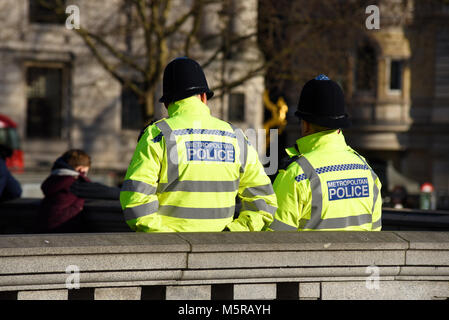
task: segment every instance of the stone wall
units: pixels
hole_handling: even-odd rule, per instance
[[[388,232],[311,232],[207,233],[147,234],[125,233],[55,235],[0,235],[0,299],[87,300],[148,300],[173,300],[308,299],[447,299],[449,295],[449,232]]]
[[[65,25],[34,23],[29,21],[29,0],[2,0],[0,4],[0,112],[8,116],[17,123],[25,158],[25,171],[49,170],[56,158],[69,148],[82,148],[91,155],[93,168],[121,172],[128,167],[136,145],[140,129],[130,129],[122,127],[122,86],[99,63],[80,37],[72,30],[68,30]],[[28,66],[57,67],[63,70],[61,113],[61,136],[49,139],[37,138],[27,134],[27,90],[26,71]],[[114,49],[124,52],[126,47],[123,25],[123,0],[108,0],[96,1],[80,0],[74,2],[79,6],[81,25],[104,40],[114,45]],[[205,70],[210,88],[220,87],[223,81],[230,83],[239,80],[259,66],[262,61],[255,37],[239,48],[239,54],[226,60],[226,69],[218,56]],[[264,87],[264,75],[260,72],[233,89],[231,93],[241,93],[245,95],[245,115],[243,122],[233,123],[242,129],[262,127],[263,119],[262,95]],[[257,0],[248,0],[239,6],[233,24],[241,36],[257,31]],[[206,48],[197,38],[189,55],[203,64],[212,57],[220,45],[220,41]],[[219,90],[215,90],[215,97],[208,102],[212,115],[227,121],[228,91],[221,100]],[[169,19],[171,21],[187,12],[192,1],[177,0],[172,3]],[[187,54],[180,48],[179,35],[170,39],[170,59]],[[99,45],[102,56],[123,74],[133,71],[116,67],[116,60]],[[157,101],[155,113],[157,119],[168,116],[165,107]],[[135,49],[142,47],[143,37],[138,37],[140,30],[134,30],[133,45]],[[220,32],[220,21],[203,26],[218,36]],[[157,85],[155,101],[159,99],[162,91],[161,83]],[[223,3],[217,3],[212,11],[221,11]],[[188,21],[183,27],[191,25]],[[205,10],[210,14],[208,6]]]

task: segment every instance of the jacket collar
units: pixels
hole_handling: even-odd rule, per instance
[[[301,138],[296,141],[296,145],[292,147],[285,149],[289,157],[297,156],[298,155],[308,153],[317,149],[322,148],[326,148],[327,151],[332,151],[343,150],[348,147],[345,140],[343,133],[339,130],[328,130],[309,135]]]
[[[343,150],[347,148],[347,145],[345,139],[341,130],[328,130],[306,136],[301,138],[296,141],[299,152],[302,154],[308,153],[317,149],[325,148],[326,150],[331,151]]]
[[[210,115],[210,110],[208,106],[195,96],[193,96],[188,98],[174,102],[168,106],[168,113],[169,117],[173,117],[182,114],[193,114]]]
[[[80,173],[74,170],[69,169],[65,168],[58,168],[60,169],[55,169],[51,171],[51,175],[62,176],[72,176],[76,177],[80,175]]]

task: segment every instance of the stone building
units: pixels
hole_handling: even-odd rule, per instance
[[[385,183],[390,191],[396,185],[403,185],[412,193],[418,193],[420,185],[426,181],[433,183],[438,193],[443,196],[449,194],[449,6],[441,1],[391,1],[381,1],[381,29],[366,32],[368,44],[374,54],[375,85],[366,90],[357,90],[357,79],[354,80],[350,111],[355,121],[355,127],[348,132],[348,140],[376,164],[384,168]]]
[[[334,79],[341,83],[345,93],[349,112],[353,121],[353,127],[344,131],[348,143],[366,157],[376,170],[384,183],[383,191],[390,191],[397,185],[404,185],[409,193],[418,194],[421,183],[432,182],[440,196],[449,196],[449,5],[441,1],[408,0],[404,1],[388,0],[375,1],[380,9],[380,28],[369,30],[365,27],[365,6],[360,6],[361,17],[356,20],[362,29],[353,40],[354,47],[345,51],[346,60],[342,59],[337,67],[344,67],[340,74],[333,69],[326,69]],[[293,115],[303,83],[294,83],[286,93],[289,98],[289,125],[286,131],[286,144],[293,144],[298,135],[297,121]],[[314,50],[305,48],[299,55],[306,55],[308,50],[315,54]],[[315,69],[316,74],[325,72]]]
[[[0,4],[0,112],[12,118],[18,125],[25,157],[25,171],[48,170],[53,161],[68,148],[82,148],[92,155],[94,168],[99,169],[122,171],[126,169],[135,147],[137,137],[143,125],[140,118],[136,99],[98,63],[80,37],[64,25],[68,16],[54,16],[40,6],[39,0],[2,0]],[[257,74],[248,80],[222,92],[218,90],[209,105],[213,115],[232,122],[243,128],[258,128],[263,125],[262,94],[264,86],[263,76]],[[224,28],[220,18],[223,12],[222,3],[212,5],[207,8],[198,33],[202,37],[216,35],[225,29],[237,35],[255,34],[257,18],[257,0],[250,0],[241,4],[237,1],[226,2],[235,11]],[[224,59],[221,52],[205,70],[211,88],[220,87],[220,83],[238,81],[253,64],[262,61],[254,40],[249,39],[232,52],[228,52]],[[125,0],[105,0],[99,1],[76,0],[66,1],[67,5],[74,4],[79,8],[81,25],[103,33],[109,38],[122,32],[114,27],[123,17],[122,6]],[[201,63],[208,60],[221,42],[198,42],[191,55]],[[175,17],[190,8],[191,1],[175,0],[170,13]],[[166,110],[157,100],[161,95],[161,85],[157,87],[155,116],[160,118],[166,115]],[[119,50],[124,47],[125,38],[119,38],[115,44]],[[181,54],[173,51],[169,59]]]

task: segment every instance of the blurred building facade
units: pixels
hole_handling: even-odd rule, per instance
[[[345,49],[346,56],[336,68],[315,69],[315,74],[327,73],[341,84],[344,89],[349,113],[353,121],[353,127],[344,131],[348,143],[366,157],[378,173],[384,183],[384,191],[392,191],[396,185],[404,185],[409,193],[419,193],[420,184],[430,181],[441,195],[449,195],[449,4],[443,1],[405,0],[378,0],[366,4],[377,4],[380,9],[380,28],[371,30],[365,29],[365,6],[360,6],[361,17],[357,16],[358,24],[364,28],[352,37],[354,45],[350,50]],[[293,114],[303,82],[291,84],[290,89],[286,91],[290,107],[289,114],[289,123],[286,133],[286,144],[292,145],[298,137],[298,123]],[[309,49],[314,55],[316,52],[306,46],[301,55],[306,55]]]
[[[350,112],[354,119],[355,126],[348,132],[348,140],[354,147],[363,152],[377,165],[385,177],[386,186],[390,191],[397,185],[403,185],[410,193],[418,193],[420,184],[430,181],[441,195],[449,194],[449,5],[441,1],[416,1],[380,1],[381,18],[380,29],[366,32],[367,41],[361,44],[364,51],[373,53],[373,61],[360,61],[355,54],[352,90],[350,94]],[[369,63],[365,70],[373,70],[375,75],[373,86],[356,81],[362,65]]]
[[[52,17],[39,6],[39,0],[2,0],[0,4],[0,113],[5,114],[17,122],[24,152],[26,170],[48,169],[52,162],[68,148],[82,148],[92,155],[94,168],[126,170],[137,142],[138,135],[143,126],[140,119],[137,100],[100,65],[78,35],[65,27],[66,17]],[[209,104],[213,115],[232,122],[244,129],[262,127],[263,117],[262,93],[264,88],[264,77],[256,74],[243,83],[239,83],[221,94],[219,90]],[[254,40],[249,39],[234,52],[228,52],[226,57],[220,54],[204,69],[211,88],[238,80],[256,62],[262,59]],[[99,1],[80,0],[65,2],[79,6],[81,25],[94,30],[113,30],[106,36],[113,36],[114,24],[123,19],[123,0],[103,0]],[[257,20],[257,0],[250,0],[240,4],[227,27],[235,34],[243,35],[256,32]],[[215,35],[223,29],[218,18],[223,12],[223,4],[217,3],[206,8],[198,34],[204,38]],[[191,56],[203,64],[216,50],[220,43],[209,42],[196,45]],[[189,9],[191,1],[175,0],[171,11],[173,15],[180,14]],[[156,106],[155,115],[156,119],[166,116],[166,111],[163,105],[157,102],[162,90],[159,84],[155,98]],[[116,44],[119,50],[124,46],[125,36]],[[240,1],[230,1],[231,5],[236,6]]]

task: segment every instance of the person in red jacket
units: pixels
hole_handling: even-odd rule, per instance
[[[41,188],[45,196],[41,203],[38,218],[38,230],[45,232],[77,232],[81,231],[81,219],[79,214],[83,209],[85,200],[77,196],[69,190],[76,180],[90,182],[86,175],[91,165],[91,160],[89,155],[83,151],[74,149],[66,152],[54,162],[50,176],[42,183]]]
[[[91,158],[84,150],[72,149],[66,152],[54,162],[50,176],[42,183],[41,188],[45,196],[41,203],[38,215],[37,232],[58,233],[85,232],[81,214],[84,207],[85,198],[118,199],[120,190],[119,188],[110,187],[97,183],[92,182],[87,176],[91,163]]]

